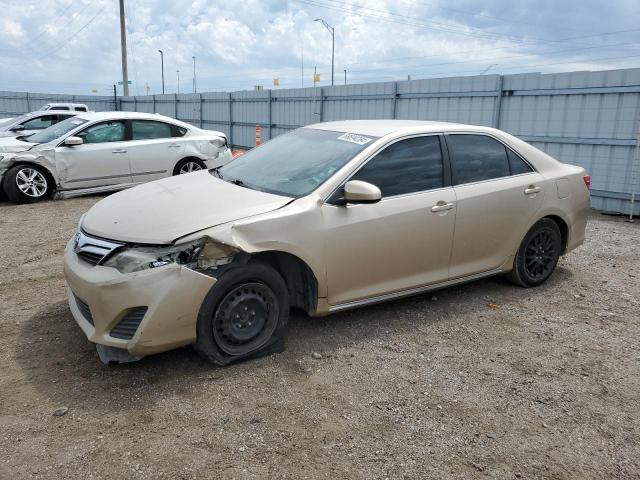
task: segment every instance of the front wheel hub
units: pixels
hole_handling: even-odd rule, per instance
[[[246,283],[233,288],[223,298],[215,312],[212,325],[214,338],[221,350],[230,355],[244,355],[261,347],[268,341],[276,327],[279,314],[279,310],[276,297],[272,290],[266,285],[261,283]]]

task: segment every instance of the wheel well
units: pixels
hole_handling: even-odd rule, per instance
[[[270,251],[268,252],[263,252],[253,255],[252,258],[262,261],[270,265],[278,271],[285,281],[289,292],[290,302],[291,306],[299,308],[310,314],[316,312],[318,284],[317,280],[313,272],[307,264],[299,258],[291,254],[277,251]]]
[[[198,161],[206,165],[202,159],[198,157],[194,156],[188,156],[183,158],[182,158],[174,165],[173,174],[177,174],[177,168],[180,163],[186,160]]]
[[[49,196],[50,197],[54,194],[57,188],[57,185],[54,177],[50,170],[42,165],[26,161],[21,161],[14,163],[5,171],[2,181],[3,184],[6,177],[6,172],[11,169],[17,166],[28,166],[37,167],[42,170],[46,178],[50,185]]]
[[[555,215],[550,215],[545,217],[555,222],[558,226],[561,233],[561,242],[562,246],[561,249],[561,255],[565,252],[567,246],[568,238],[568,226],[564,220],[560,217]]]

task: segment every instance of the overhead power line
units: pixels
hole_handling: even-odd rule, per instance
[[[489,32],[478,29],[469,28],[435,22],[399,14],[395,14],[385,10],[378,10],[337,0],[324,0],[342,5],[346,5],[353,8],[346,8],[335,5],[324,3],[319,0],[294,0],[300,3],[368,18],[376,19],[380,21],[411,26],[424,29],[433,30],[477,38],[494,39],[502,38],[516,43],[533,45],[541,43],[559,43],[568,41],[623,33],[627,33],[640,31],[640,29],[632,29],[609,32],[604,32],[593,34],[549,40],[550,39],[537,39],[531,36],[529,40],[509,34],[501,34],[493,32]],[[375,13],[368,13],[370,11]]]
[[[109,3],[105,3],[88,21],[72,34],[66,37],[65,40],[57,45],[52,49],[46,51],[37,56],[40,58],[43,58],[57,52],[66,45],[74,38],[84,30],[105,10]]]

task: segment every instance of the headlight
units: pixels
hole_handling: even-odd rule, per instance
[[[171,264],[178,264],[197,271],[203,271],[230,262],[233,252],[230,248],[208,242],[205,237],[191,242],[164,247],[154,247],[140,246],[126,247],[113,255],[102,265],[115,268],[122,273],[129,273],[147,269],[156,268]]]

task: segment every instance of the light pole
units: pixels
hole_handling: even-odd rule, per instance
[[[332,57],[331,64],[332,62],[331,71],[331,85],[334,86],[334,64],[335,42],[335,32],[334,27],[328,24],[323,18],[318,18],[314,21],[321,22],[326,29],[331,33],[332,37]]]
[[[158,52],[160,53],[161,59],[161,66],[162,84],[162,94],[166,93],[165,92],[164,72],[163,55],[163,51],[159,49]]]
[[[347,71],[348,70],[344,69],[344,84],[346,87],[347,83]]]
[[[124,0],[119,0],[119,4],[121,44],[121,54],[123,86],[123,92],[124,96],[129,96],[128,77],[127,57],[126,36],[125,17]]]
[[[177,92],[179,95],[180,91],[180,69],[176,70],[177,76]]]
[[[192,56],[193,62],[193,92],[195,95],[196,91],[196,57],[194,56]]]

